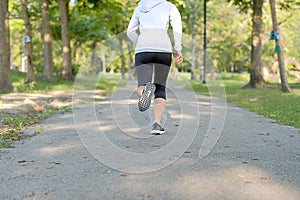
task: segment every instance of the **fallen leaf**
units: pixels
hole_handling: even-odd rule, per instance
[[[123,177],[127,177],[129,175],[124,173],[120,175]]]
[[[160,145],[156,144],[157,145],[152,145],[152,147],[160,147]]]
[[[50,161],[47,163],[52,164],[58,165],[62,163],[59,162],[56,162]]]
[[[172,161],[177,159],[179,157],[177,156],[172,156],[174,157],[170,157],[169,160]]]
[[[257,98],[250,98],[249,100],[250,102],[254,102],[258,100]]]
[[[150,194],[142,194],[141,196],[144,198],[150,198]]]
[[[269,133],[260,133],[257,135],[268,136],[271,134]]]

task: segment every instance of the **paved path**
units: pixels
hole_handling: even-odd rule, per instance
[[[42,133],[16,143],[14,149],[0,149],[0,199],[123,199],[127,200],[144,199],[168,199],[172,200],[193,199],[247,199],[251,200],[270,199],[299,199],[300,193],[300,148],[299,131],[292,127],[279,125],[274,121],[222,101],[203,96],[170,83],[168,95],[168,106],[163,121],[167,131],[165,135],[159,136],[150,136],[151,118],[152,111],[141,113],[137,111],[134,89],[134,84],[130,84],[119,91],[100,101],[90,92],[79,94],[73,98],[77,101],[72,113],[68,113],[57,115],[48,119],[38,126],[25,130],[26,134],[33,135],[35,130],[40,129]],[[95,98],[96,102],[88,101]]]

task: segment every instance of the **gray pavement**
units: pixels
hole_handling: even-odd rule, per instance
[[[132,83],[102,100],[98,100],[93,92],[79,93],[74,97],[75,103],[72,113],[58,114],[46,120],[41,124],[24,130],[25,134],[33,136],[27,139],[15,143],[15,149],[0,149],[0,199],[123,199],[127,200],[144,199],[169,199],[173,200],[190,199],[247,199],[251,200],[266,199],[300,199],[300,149],[299,130],[292,127],[280,125],[273,120],[267,119],[259,115],[220,100],[193,93],[170,82],[169,85],[167,110],[163,122],[166,129],[166,134],[161,136],[151,136],[149,132],[151,127],[152,109],[144,113],[138,112],[136,106],[135,85]],[[34,136],[34,130],[42,130],[41,134]]]

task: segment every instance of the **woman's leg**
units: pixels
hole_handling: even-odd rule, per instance
[[[150,53],[146,52],[144,53],[139,53],[135,55],[135,64],[137,77],[138,83],[138,87],[136,91],[137,94],[140,98],[141,96],[146,84],[147,83],[152,81],[153,69],[153,63],[152,65],[149,59],[150,55],[151,57]]]
[[[161,119],[163,116],[166,106],[166,88],[165,88],[169,72],[172,59],[172,54],[163,53],[158,55],[158,59],[157,63],[161,63],[160,64],[156,64],[154,68],[154,82],[156,86],[156,90],[154,93],[155,97],[154,106],[154,123],[157,123],[161,125]]]
[[[154,123],[157,123],[161,125],[161,119],[163,116],[165,110],[166,104],[166,99],[160,98],[156,98],[154,104],[155,102],[154,107]]]
[[[136,92],[139,98],[140,97],[141,97],[145,87],[144,85],[140,86],[139,86],[136,91]]]

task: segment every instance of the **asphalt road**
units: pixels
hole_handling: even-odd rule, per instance
[[[152,109],[144,113],[139,112],[136,105],[135,87],[132,83],[101,100],[92,92],[79,93],[74,96],[74,106],[72,112],[56,115],[46,120],[40,125],[26,129],[24,133],[31,136],[27,139],[15,143],[15,149],[0,149],[0,199],[114,199],[134,200],[139,199],[164,199],[168,200],[197,199],[229,199],[233,200],[247,199],[251,200],[272,199],[297,200],[300,196],[300,149],[299,130],[292,127],[280,125],[274,121],[228,103],[221,99],[210,98],[185,89],[169,82],[168,103],[163,122],[167,134],[160,136],[151,136],[150,132],[152,117]],[[35,130],[42,133],[34,135]]]

